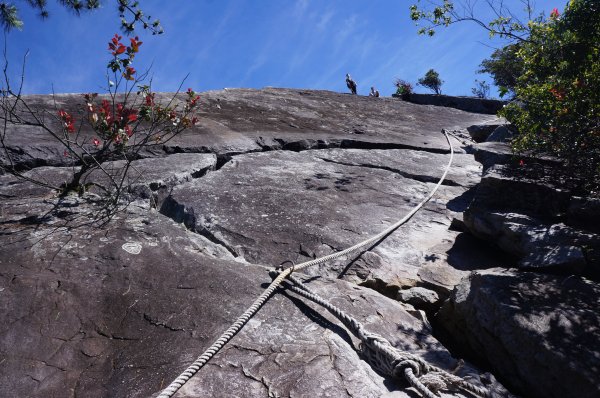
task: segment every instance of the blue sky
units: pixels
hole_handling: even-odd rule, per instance
[[[441,30],[432,38],[417,35],[417,29],[409,17],[408,7],[414,1],[404,0],[175,0],[161,1],[148,0],[140,2],[145,13],[160,19],[166,34],[154,37],[142,30],[137,32],[144,43],[134,65],[139,71],[151,67],[154,91],[174,91],[185,76],[189,74],[184,86],[200,91],[238,87],[260,88],[268,86],[346,91],[344,75],[349,72],[357,82],[360,94],[367,94],[370,87],[375,86],[385,96],[394,92],[393,81],[400,77],[414,83],[430,68],[437,70],[444,81],[443,93],[455,95],[469,95],[475,79],[491,81],[488,76],[476,74],[479,63],[501,43],[489,40],[485,32],[474,24],[462,23]],[[24,93],[56,93],[102,92],[106,84],[107,42],[120,28],[114,0],[104,0],[102,9],[75,17],[50,0],[50,18],[43,22],[21,2],[21,15],[25,23],[23,30],[8,33],[7,40],[11,74],[13,81],[18,77],[24,54],[28,49]],[[554,7],[562,8],[564,0],[542,0],[546,13]],[[518,9],[522,3],[518,0],[506,0]],[[416,92],[427,92],[422,88],[416,87]]]

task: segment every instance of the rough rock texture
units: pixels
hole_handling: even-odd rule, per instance
[[[527,268],[545,269],[554,272],[596,275],[599,267],[594,248],[600,247],[600,235],[585,227],[593,223],[582,221],[587,217],[592,221],[598,214],[594,207],[595,199],[584,199],[574,196],[552,179],[551,175],[544,173],[545,178],[540,180],[520,175],[506,165],[494,165],[485,171],[472,202],[464,214],[464,223],[473,234],[494,243],[507,252],[520,258],[520,265]]]
[[[468,346],[473,356],[488,363],[506,383],[524,396],[533,397],[575,397],[590,398],[600,396],[600,344],[597,337],[600,332],[600,323],[597,313],[597,305],[600,299],[600,284],[576,276],[557,276],[492,269],[474,272],[457,287],[438,315],[438,319],[455,340],[464,346]]]
[[[216,171],[199,180],[174,188],[161,207],[161,212],[186,225],[191,229],[222,245],[236,257],[250,263],[274,266],[289,261],[297,263],[341,250],[379,232],[405,214],[429,192],[443,171],[448,159],[447,155],[411,150],[352,150],[330,149],[299,152],[283,151],[239,155]],[[424,284],[448,292],[465,272],[449,266],[445,260],[447,247],[436,251],[436,245],[457,235],[448,229],[453,215],[463,210],[468,202],[468,190],[477,179],[478,167],[470,161],[468,155],[457,155],[455,165],[436,198],[414,217],[409,228],[402,228],[376,247],[350,263],[344,262],[317,268],[313,271],[357,282],[377,282],[396,289]],[[418,275],[432,267],[445,270],[450,277],[436,281]]]
[[[600,236],[598,228],[600,209],[597,198],[575,196],[567,186],[557,159],[522,156],[518,164],[505,143],[487,142],[476,146],[475,158],[484,165],[484,174],[471,203],[463,215],[464,227],[474,235],[495,245],[517,259],[515,264],[522,271],[494,269],[474,272],[458,285],[435,319],[434,325],[442,327],[455,346],[488,366],[518,393],[533,397],[595,397],[600,395],[600,346],[596,337],[600,327],[597,307],[600,291]]]
[[[319,91],[275,89],[239,90],[204,93],[200,126],[165,144],[149,148],[133,163],[126,180],[130,207],[102,227],[93,223],[96,189],[82,197],[58,197],[56,192],[3,174],[0,184],[0,396],[55,397],[146,397],[155,395],[217,338],[254,300],[270,280],[263,265],[274,266],[288,260],[297,262],[342,249],[375,233],[401,217],[431,190],[448,160],[448,147],[440,129],[458,130],[496,118],[451,109],[426,107],[389,99],[373,99]],[[401,287],[425,286],[435,291],[427,294],[445,296],[468,270],[495,265],[499,258],[493,250],[482,250],[472,258],[468,254],[468,241],[447,227],[469,204],[481,169],[454,140],[457,153],[454,165],[438,195],[403,229],[363,254],[309,271],[303,276],[312,288],[397,346],[451,371],[458,363],[434,337],[424,312],[392,299]],[[233,340],[177,396],[251,396],[416,397],[403,381],[395,382],[376,373],[357,353],[358,342],[327,312],[289,293],[279,291]],[[26,175],[58,186],[68,180],[74,169],[54,142],[32,128],[18,128],[8,134],[7,149],[18,169],[33,168]],[[504,388],[468,364],[458,368],[456,373],[506,396]],[[57,105],[76,114],[81,98],[75,95],[57,95]],[[26,98],[34,107],[51,109],[52,99],[40,95]],[[123,162],[111,162],[103,166],[118,173]],[[97,172],[89,178],[104,184],[107,176]]]
[[[56,199],[36,190],[29,191],[26,184],[14,181],[13,188],[23,185],[18,198],[2,202],[2,244],[0,248],[0,293],[2,297],[0,325],[0,395],[37,397],[60,396],[115,397],[148,397],[171,380],[216,338],[254,299],[270,279],[264,268],[215,258],[228,256],[218,246],[151,210],[145,202],[138,202],[102,228],[90,228],[87,223],[87,204],[76,198],[68,197],[60,208],[55,207]],[[275,295],[222,352],[176,396],[182,397],[201,396],[225,397],[230,396],[353,396],[376,397],[403,386],[376,374],[356,353],[357,342],[325,311],[287,293]],[[388,338],[399,348],[419,355],[433,363],[451,370],[457,363],[433,337],[427,325],[408,313],[401,305],[371,290],[333,279],[310,281],[311,287],[365,324],[367,328]],[[469,366],[460,369],[460,374],[478,382],[478,373]],[[397,396],[413,397],[409,389]],[[497,384],[489,387],[502,390]]]
[[[484,142],[474,145],[473,152],[474,152],[475,160],[482,164],[484,172],[490,167],[495,165],[518,164],[521,160],[526,165],[537,165],[555,167],[560,167],[561,163],[558,159],[550,156],[531,156],[527,154],[521,154],[517,157],[513,152],[509,144],[505,142],[492,142]]]
[[[426,311],[430,311],[438,307],[439,301],[439,295],[434,291],[427,289],[419,287],[414,287],[408,289],[399,291],[398,296],[398,300],[412,305],[416,308],[421,309]]]
[[[442,128],[456,129],[496,119],[492,116],[473,114],[454,109],[439,107],[434,109],[389,98],[372,98],[321,91],[267,88],[262,90],[242,89],[230,89],[202,93],[200,103],[200,124],[164,145],[153,147],[143,155],[148,157],[165,152],[211,152],[222,158],[235,154],[277,149],[297,150],[335,147],[354,148],[421,148],[440,153],[447,153],[447,142],[439,133]],[[20,127],[7,137],[7,148],[17,167],[24,169],[42,165],[66,166],[70,160],[63,155],[64,149],[60,147],[44,132],[28,127]],[[34,95],[25,97],[32,107],[46,110],[55,116],[55,106],[78,116],[84,101],[81,95],[55,95],[55,97]],[[81,133],[91,141],[93,134],[84,128]],[[168,94],[161,94],[156,99],[168,100],[172,96]],[[6,163],[5,153],[0,151],[0,163]]]

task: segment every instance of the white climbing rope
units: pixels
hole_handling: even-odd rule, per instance
[[[361,340],[361,351],[371,365],[378,370],[386,375],[398,378],[402,376],[418,391],[426,398],[439,398],[434,394],[440,389],[448,390],[450,386],[462,389],[484,398],[491,398],[490,390],[475,385],[438,367],[433,366],[422,359],[412,354],[393,347],[389,341],[377,334],[367,331],[361,323],[334,305],[328,302],[314,292],[292,275],[289,274],[287,283],[289,288],[294,292],[322,306],[334,315],[356,336]],[[426,375],[431,376],[426,379]]]
[[[364,248],[382,239],[404,224],[432,198],[439,188],[445,179],[450,169],[454,155],[454,150],[447,132],[444,128],[442,131],[446,139],[450,149],[450,157],[448,163],[442,176],[430,193],[406,215],[394,224],[378,234],[355,245],[344,250],[290,267],[281,272],[249,308],[200,356],[167,387],[159,394],[157,398],[170,398],[220,350],[248,321],[264,304],[269,298],[278,286],[293,272],[297,271],[333,260]]]

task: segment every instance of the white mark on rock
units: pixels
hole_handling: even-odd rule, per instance
[[[136,255],[140,253],[142,249],[142,245],[138,242],[128,242],[122,245],[122,249],[131,254],[132,254]]]

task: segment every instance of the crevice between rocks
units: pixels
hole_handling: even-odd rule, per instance
[[[339,164],[340,165],[354,167],[360,167],[383,170],[392,172],[406,178],[412,179],[420,182],[429,183],[438,183],[439,178],[431,176],[411,173],[407,172],[394,168],[386,166],[379,166],[370,164],[360,163],[356,164],[348,162],[344,162],[320,157],[318,158],[329,163]],[[454,181],[447,178],[443,180],[442,185],[449,186],[463,186]]]
[[[373,142],[343,139],[344,140],[315,140],[311,139],[291,141],[287,141],[281,138],[273,138],[271,143],[267,143],[261,136],[254,141],[261,149],[251,149],[244,151],[221,152],[217,149],[204,146],[198,147],[182,147],[178,146],[168,147],[163,147],[166,154],[187,153],[211,153],[218,157],[214,170],[219,170],[236,156],[261,152],[284,151],[301,152],[311,150],[338,149],[362,149],[367,150],[371,149],[388,150],[403,149],[442,154],[448,154],[451,152],[446,149],[421,147],[399,143],[383,142]]]
[[[178,328],[167,325],[166,323],[155,320],[147,314],[143,312],[143,319],[150,324],[154,326],[163,328],[169,330],[169,331],[178,332],[182,331],[185,332],[186,330],[182,328]]]
[[[222,247],[237,259],[240,255],[235,248],[219,237],[209,229],[202,225],[199,225],[198,221],[193,209],[188,208],[184,205],[177,202],[173,197],[169,195],[165,198],[160,207],[159,212],[163,215],[178,223],[182,224],[190,231],[198,234],[204,237],[213,243]]]

